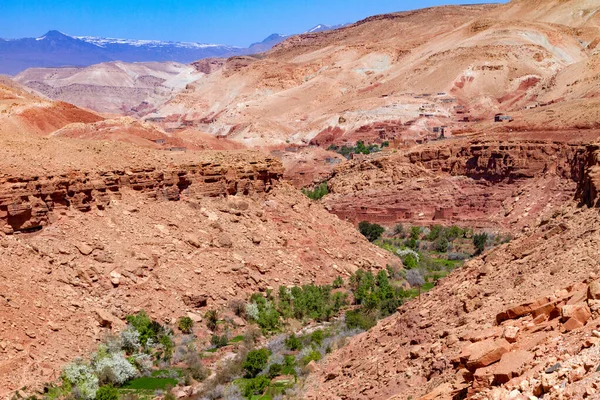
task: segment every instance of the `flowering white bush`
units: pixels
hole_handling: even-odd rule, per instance
[[[250,319],[254,320],[258,320],[259,316],[259,309],[257,304],[253,302],[252,303],[248,303],[246,306],[246,314]]]
[[[133,353],[140,347],[140,343],[139,339],[140,335],[139,333],[133,326],[129,325],[127,328],[120,332],[120,336],[122,349],[129,353]]]
[[[150,373],[152,369],[153,365],[153,361],[152,357],[148,354],[138,354],[134,356],[134,361],[136,366],[142,375],[146,375]]]
[[[120,353],[116,353],[114,354],[110,354],[95,360],[94,365],[96,373],[108,383],[112,383],[120,386],[137,375],[137,369]]]
[[[76,360],[64,368],[62,375],[64,381],[71,385],[72,389],[76,391],[82,399],[90,400],[95,398],[97,390],[99,389],[99,381],[92,368],[84,363],[80,360]]]
[[[397,254],[402,258],[410,254],[411,255],[415,258],[418,263],[420,260],[419,255],[416,251],[406,248],[408,249],[403,249],[397,250]]]

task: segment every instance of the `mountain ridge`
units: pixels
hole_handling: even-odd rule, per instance
[[[75,67],[85,67],[104,62],[118,61],[127,62],[157,62],[172,61],[186,64],[205,58],[239,56],[265,52],[293,35],[282,35],[275,32],[260,42],[254,43],[247,47],[240,47],[221,44],[136,39],[114,38],[90,36],[72,36],[57,30],[50,30],[44,35],[34,38],[0,39],[0,74],[15,75],[30,68]],[[321,24],[311,30],[317,29],[321,31],[337,28]]]

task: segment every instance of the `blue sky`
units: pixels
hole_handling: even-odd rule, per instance
[[[246,46],[253,42],[260,41],[273,33],[290,34],[303,32],[320,23],[331,25],[357,21],[371,15],[446,4],[485,3],[490,1],[466,0],[270,0],[178,0],[174,1],[156,0],[0,0],[0,38],[37,37],[54,28],[68,34],[125,38],[188,41]]]

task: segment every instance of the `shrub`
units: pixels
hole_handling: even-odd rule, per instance
[[[338,289],[344,286],[344,282],[342,277],[338,276],[333,282],[332,286],[334,287],[332,288]]]
[[[443,253],[445,253],[447,252],[449,248],[449,244],[448,240],[444,237],[442,237],[435,241],[435,247],[436,251]]]
[[[111,385],[106,385],[108,386],[104,386],[100,387],[96,393],[95,400],[119,400],[119,395],[118,390]]]
[[[163,359],[164,361],[168,361],[171,360],[173,354],[174,344],[170,335],[168,334],[162,334],[159,338],[159,342],[161,346],[161,350],[159,353],[159,357]]]
[[[93,364],[100,383],[103,384],[111,384],[119,386],[123,384],[137,375],[137,369],[125,358],[123,354],[118,353],[114,354],[99,354],[98,357],[94,360]]]
[[[270,384],[270,380],[264,376],[260,376],[246,381],[242,390],[242,393],[245,397],[250,398],[254,395],[262,395],[267,388]]]
[[[473,243],[475,247],[476,250],[475,255],[479,255],[482,254],[485,249],[485,245],[486,245],[488,239],[488,235],[486,233],[482,233],[480,234],[475,234],[473,237]]]
[[[208,377],[209,373],[202,363],[199,355],[195,352],[190,355],[186,361],[187,367],[187,371],[191,376],[191,377],[197,381],[202,381]]]
[[[235,315],[239,317],[244,318],[246,317],[246,305],[243,301],[238,299],[235,299],[230,302],[230,308],[234,313]]]
[[[98,378],[95,374],[93,369],[88,365],[84,364],[81,360],[75,360],[74,362],[66,366],[63,371],[62,374],[63,383],[66,388],[76,391],[82,399],[89,400],[94,399],[99,388]]]
[[[396,224],[393,230],[394,235],[402,237],[404,234],[404,228],[402,224]]]
[[[301,341],[297,338],[295,334],[291,334],[285,341],[285,345],[289,350],[296,351],[301,349],[302,347]]]
[[[221,348],[227,346],[228,342],[228,340],[227,335],[221,335],[223,336],[216,335],[212,335],[211,340],[211,344],[217,348]]]
[[[425,284],[424,276],[422,271],[417,269],[412,269],[406,272],[406,279],[408,283],[409,283],[411,287],[419,287]]]
[[[366,331],[370,329],[376,325],[376,320],[375,316],[370,315],[366,315],[362,313],[358,310],[354,310],[346,312],[345,317],[346,324],[349,329],[353,329],[358,328]]]
[[[316,350],[312,350],[306,355],[302,358],[302,363],[305,367],[307,365],[312,361],[316,361],[314,362],[321,360],[322,356],[320,352]]]
[[[121,343],[121,348],[128,354],[133,354],[139,349],[140,345],[140,334],[132,325],[128,325],[125,329],[121,331],[120,335],[119,335]]]
[[[253,302],[246,304],[245,311],[246,315],[252,320],[257,321],[259,317],[259,309],[257,303]]]
[[[264,370],[267,365],[269,357],[269,351],[266,349],[262,349],[258,350],[253,350],[248,353],[242,366],[246,373],[246,377],[251,378],[255,378],[258,374]]]
[[[420,239],[421,231],[421,227],[417,226],[412,226],[410,232],[410,238],[416,241]]]
[[[323,341],[325,337],[323,330],[319,329],[317,330],[315,330],[311,335],[311,341],[319,346],[321,346]]]
[[[359,222],[358,228],[361,234],[367,238],[370,242],[374,242],[381,237],[385,230],[386,229],[377,224],[372,224],[366,221]]]
[[[283,365],[282,365],[278,363],[273,363],[275,364],[271,364],[268,371],[268,377],[272,379],[276,377],[281,375],[283,369]]]
[[[209,330],[214,331],[217,329],[217,324],[219,320],[219,314],[218,310],[209,310],[205,313],[206,323],[206,324]]]
[[[329,193],[328,188],[328,186],[326,182],[325,182],[313,188],[313,190],[306,189],[302,189],[302,193],[306,195],[308,197],[313,200],[319,200]]]
[[[188,334],[192,333],[193,326],[194,324],[193,320],[189,317],[188,316],[184,316],[178,319],[178,327],[180,331],[186,334]]]

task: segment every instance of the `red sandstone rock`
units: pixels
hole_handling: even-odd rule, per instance
[[[533,360],[534,356],[532,353],[522,350],[516,350],[504,354],[498,364],[494,366],[494,378],[496,383],[505,383],[514,377],[521,374],[524,366]]]
[[[472,371],[488,366],[500,360],[503,354],[508,352],[510,349],[510,344],[504,339],[493,340],[489,339],[485,341],[476,343],[470,348],[470,355],[467,362],[467,368]]]

